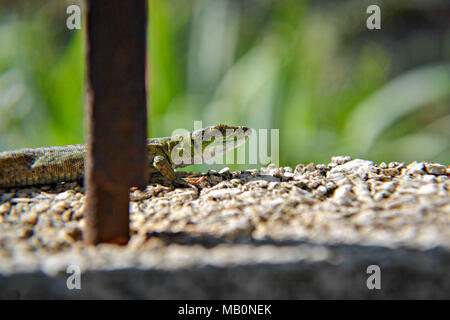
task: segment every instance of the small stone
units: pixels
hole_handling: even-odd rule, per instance
[[[48,201],[41,201],[34,206],[34,210],[38,213],[40,213],[46,211],[50,208],[50,202]]]
[[[230,182],[233,186],[237,186],[240,185],[240,180],[236,178],[232,179],[231,178]]]
[[[11,204],[8,202],[1,204],[0,207],[0,214],[8,215],[11,208]]]
[[[328,191],[332,191],[336,189],[337,188],[336,184],[332,181],[327,181],[325,185]]]
[[[278,182],[270,182],[268,186],[267,190],[271,191],[273,190],[281,184]]]
[[[71,219],[73,214],[73,210],[68,210],[64,212],[62,216],[62,220],[67,222],[72,220]]]
[[[46,215],[42,214],[38,216],[37,227],[42,229],[46,228],[51,225],[51,221],[49,217]]]
[[[282,178],[283,181],[288,181],[294,178],[294,173],[290,172],[285,172]]]
[[[383,191],[381,191],[376,194],[375,195],[373,198],[375,201],[379,201],[383,199],[388,198],[391,193],[389,192]]]
[[[305,168],[304,164],[298,164],[295,169],[295,173],[298,174],[304,173],[305,170],[303,169]]]
[[[440,195],[446,197],[448,196],[448,191],[445,185],[440,185],[438,195]]]
[[[398,169],[394,168],[387,168],[382,171],[383,173],[384,174],[391,177],[398,175],[399,173]]]
[[[34,232],[32,228],[24,227],[26,228],[23,228],[19,229],[18,233],[18,237],[21,239],[25,239],[30,238],[33,234]]]
[[[404,163],[394,162],[389,162],[388,167],[391,168],[396,168],[398,169],[400,165],[404,165]]]
[[[281,170],[277,168],[278,169],[273,170],[272,173],[273,176],[278,178],[282,178],[283,176],[283,174]]]
[[[399,163],[397,162],[392,163],[395,165],[394,166],[397,170],[401,170],[401,169],[405,168],[405,163],[403,162]],[[389,164],[390,166],[391,164],[391,163]]]
[[[80,209],[75,211],[73,215],[72,213],[71,219],[76,221],[81,220],[84,216],[85,209],[85,205],[83,204],[80,208]]]
[[[73,191],[69,190],[58,194],[55,198],[55,200],[65,200],[74,195]]]
[[[436,175],[443,175],[447,174],[447,168],[443,165],[432,163],[426,163],[425,165],[425,169],[429,174]]]
[[[374,219],[375,221],[376,215],[376,213],[372,211],[363,211],[353,216],[352,219],[353,222],[359,225],[367,225],[371,224]]]
[[[420,163],[414,162],[407,166],[408,174],[422,175],[425,174],[424,168],[425,170],[424,163]]]
[[[307,186],[308,186],[309,189],[315,189],[320,185],[322,184],[320,180],[315,179],[311,181],[310,181]]]
[[[211,185],[216,185],[221,182],[222,182],[223,178],[221,176],[215,175],[211,175],[208,177],[208,181],[209,181]],[[202,184],[199,185],[203,186]],[[206,183],[205,186],[207,186]]]
[[[328,190],[325,186],[322,185],[318,187],[315,191],[316,194],[321,195],[323,196],[327,194]]]
[[[385,191],[389,193],[389,194],[394,192],[395,191],[396,183],[394,182],[386,182],[381,185],[379,189]]]
[[[345,185],[338,187],[335,191],[333,197],[334,201],[341,205],[349,205],[354,199],[355,201],[355,196],[352,191],[352,186],[350,185]]]
[[[22,224],[33,225],[33,227],[36,223],[38,219],[38,215],[36,211],[31,211],[27,213],[23,215],[22,215],[20,220]]]
[[[333,169],[327,173],[327,177],[330,181],[334,182],[337,186],[342,185],[348,184],[352,183],[350,181],[344,173],[339,172],[333,173]]]
[[[233,195],[234,196],[242,192],[240,189],[236,188],[231,188],[227,189],[220,189],[211,191],[207,193],[206,194],[206,199],[213,200],[218,200],[231,199]]]
[[[83,229],[86,228],[87,222],[86,223],[86,218],[82,218],[78,223],[79,227]]]
[[[323,164],[318,164],[315,166],[317,170],[319,170],[321,174],[325,174],[325,173],[327,170],[327,166]]]
[[[293,173],[293,169],[290,167],[288,166],[283,168],[285,173]]]
[[[71,238],[75,240],[81,240],[82,238],[82,231],[80,227],[75,223],[69,223],[71,224],[67,224],[64,229],[66,234]]]
[[[377,169],[374,162],[372,161],[365,160],[361,159],[357,159],[350,161],[331,169],[327,174],[331,175],[335,173],[347,173],[345,174],[353,173],[358,175],[361,177],[363,177],[369,173],[374,173],[378,170]]]
[[[369,185],[365,183],[357,183],[353,188],[354,193],[359,200],[362,201],[367,202],[371,202],[372,200],[372,198],[370,192]]]
[[[434,194],[438,192],[439,191],[436,185],[437,184],[428,184],[421,187],[417,190],[417,193],[423,195]]]
[[[230,168],[228,167],[226,167],[222,169],[218,172],[220,173],[218,174],[225,175],[229,176],[230,174]]]
[[[431,183],[435,182],[436,180],[434,175],[424,175],[422,179],[424,182]]]
[[[54,214],[62,214],[68,207],[68,203],[61,201],[55,204],[55,205],[51,207],[50,212]]]

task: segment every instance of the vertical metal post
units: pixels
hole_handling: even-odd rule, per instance
[[[147,0],[87,0],[87,57],[89,92],[89,100],[87,108],[89,130],[86,169],[87,201],[87,227],[85,241],[90,244],[104,242],[124,244],[129,240],[129,188],[133,186],[144,187],[147,181],[147,152],[146,148],[147,128],[146,93],[146,50]]]

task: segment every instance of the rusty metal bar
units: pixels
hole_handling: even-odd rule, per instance
[[[89,130],[86,169],[87,201],[87,226],[85,240],[89,245],[104,242],[124,244],[129,240],[129,188],[133,186],[144,187],[147,181],[147,156],[146,149],[147,127],[146,94],[146,50],[147,0],[87,0],[87,56],[89,91],[89,99],[87,109]]]

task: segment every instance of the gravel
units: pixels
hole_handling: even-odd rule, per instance
[[[361,254],[376,248],[390,252],[412,251],[427,254],[437,249],[447,265],[442,274],[448,278],[450,239],[450,226],[449,167],[440,164],[423,162],[407,164],[394,162],[377,164],[371,161],[342,156],[332,158],[329,164],[300,164],[293,168],[270,165],[266,168],[231,172],[229,168],[195,175],[202,178],[198,188],[174,188],[160,176],[155,176],[153,182],[144,190],[133,189],[130,193],[130,217],[131,239],[127,246],[101,245],[94,247],[86,246],[83,241],[86,196],[84,187],[77,182],[4,190],[0,189],[0,299],[3,281],[13,286],[15,280],[34,274],[43,281],[56,281],[70,264],[79,264],[84,271],[99,272],[103,270],[174,270],[206,266],[219,266],[225,268],[236,266],[282,265],[299,263],[303,265],[325,260],[332,264],[339,258],[343,265],[359,258],[343,253],[342,248],[360,248]],[[178,172],[179,177],[185,177],[193,173]],[[283,298],[299,297],[299,295],[277,295]],[[243,298],[253,298],[259,295],[242,295]],[[450,297],[445,286],[444,297]],[[17,290],[23,293],[25,289],[19,286]],[[411,260],[405,258],[403,266]],[[55,297],[66,297],[64,293]]]

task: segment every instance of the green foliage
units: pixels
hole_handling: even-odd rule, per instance
[[[332,155],[348,154],[377,161],[437,161],[448,164],[450,156],[450,69],[448,48],[442,45],[445,37],[427,40],[412,26],[395,42],[390,30],[395,30],[396,20],[391,16],[412,10],[407,1],[383,6],[381,12],[388,12],[381,31],[368,31],[365,26],[367,3],[359,1],[326,2],[322,5],[306,1],[155,1],[149,4],[150,118],[150,136],[170,135],[177,128],[193,129],[193,120],[202,120],[204,126],[219,123],[280,130],[280,165],[294,165],[300,162],[328,162]],[[51,10],[44,7],[25,15],[9,15],[0,8],[0,149],[57,144],[79,143],[83,141],[84,63],[84,31],[68,31],[60,15],[65,16],[65,10]],[[413,45],[415,41],[434,41],[442,51],[428,49],[431,59],[421,59],[421,50],[399,51],[394,47]],[[234,169],[256,167],[250,164],[230,166]],[[406,56],[412,63],[402,63]]]
[[[44,10],[39,10],[30,15],[19,16],[17,15],[5,16],[0,25],[0,95],[0,136],[0,149],[10,149],[20,147],[80,143],[83,139],[83,125],[82,127],[84,92],[84,40],[80,31],[69,34],[70,40],[66,43],[62,43],[59,32],[55,32],[49,13]],[[68,32],[64,25],[62,32]]]

